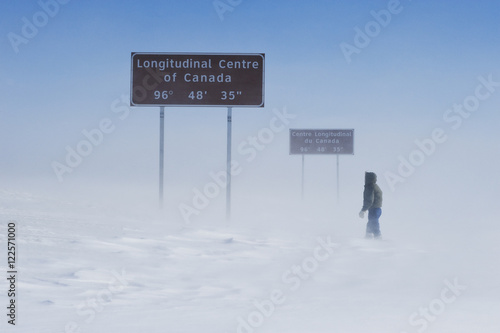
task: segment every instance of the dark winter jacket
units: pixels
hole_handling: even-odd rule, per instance
[[[376,174],[372,172],[365,172],[365,183],[363,197],[364,198],[363,203],[362,211],[365,211],[371,208],[382,208],[382,192],[378,185],[376,184],[377,178]]]

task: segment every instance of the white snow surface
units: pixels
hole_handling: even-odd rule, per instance
[[[59,199],[0,189],[0,237],[1,253],[0,270],[6,272],[6,227],[8,221],[17,221],[18,289],[16,326],[8,325],[5,315],[8,302],[6,279],[0,283],[0,301],[3,319],[0,325],[2,332],[60,333],[65,332],[218,332],[281,332],[294,333],[337,332],[341,333],[368,332],[400,333],[425,332],[498,332],[500,328],[500,289],[498,281],[499,229],[494,227],[481,233],[457,232],[448,228],[434,228],[436,234],[417,233],[410,237],[412,225],[391,229],[390,215],[381,221],[384,240],[364,240],[364,222],[356,216],[356,212],[323,214],[295,204],[283,203],[287,210],[276,209],[273,213],[238,215],[229,222],[183,224],[171,220],[170,215],[148,210],[138,210]]]

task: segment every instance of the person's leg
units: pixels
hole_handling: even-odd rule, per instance
[[[381,215],[381,208],[372,208],[369,210],[368,219],[369,219],[368,224],[370,227],[370,232],[374,234],[372,235],[376,238],[379,238],[381,235],[379,223],[379,218]]]
[[[365,238],[370,239],[373,237],[372,222],[371,220],[368,220],[366,228],[366,233]]]

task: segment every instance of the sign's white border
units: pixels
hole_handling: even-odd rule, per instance
[[[314,129],[310,128],[306,129],[297,129],[293,128],[295,129],[289,129],[289,155],[354,155],[355,141],[354,142],[355,134],[355,130],[353,129]],[[293,153],[292,150],[292,144],[291,135],[292,131],[352,131],[352,142],[353,146],[352,153],[328,153],[330,152],[321,153],[315,152],[317,153]]]
[[[260,107],[264,107],[265,99],[265,53],[209,53],[193,52],[189,53],[175,52],[131,52],[131,62],[130,89],[130,106],[135,107],[207,107],[236,107],[241,108]],[[132,102],[133,94],[133,61],[135,55],[182,55],[191,56],[189,55],[198,56],[209,56],[213,55],[216,56],[244,56],[249,55],[254,56],[258,56],[262,57],[263,68],[262,69],[262,100],[260,104],[251,105],[229,104],[216,104],[212,105],[198,104],[137,104]]]

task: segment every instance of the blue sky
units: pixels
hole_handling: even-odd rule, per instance
[[[397,168],[399,155],[407,156],[415,147],[414,140],[428,137],[435,127],[445,127],[450,141],[405,184],[407,188],[423,179],[441,178],[448,165],[462,164],[465,155],[478,162],[487,157],[492,171],[499,163],[491,145],[497,145],[500,91],[495,91],[455,132],[442,119],[446,110],[475,92],[479,75],[500,81],[499,61],[500,57],[500,4],[496,1],[304,1],[233,1],[232,11],[225,12],[221,21],[212,0],[176,1],[71,1],[59,5],[58,12],[25,44],[19,44],[17,53],[9,40],[9,33],[21,35],[25,17],[30,22],[42,9],[38,1],[3,1],[0,7],[0,92],[0,122],[2,159],[0,163],[1,179],[15,183],[27,179],[44,178],[55,187],[60,187],[50,162],[64,160],[67,146],[74,147],[83,139],[82,130],[95,128],[104,117],[111,119],[116,128],[66,179],[68,184],[78,179],[126,183],[135,179],[138,183],[154,184],[157,171],[158,108],[134,108],[124,121],[111,111],[113,103],[129,93],[131,52],[177,52],[266,53],[266,107],[262,109],[234,109],[234,141],[239,142],[268,125],[274,109],[285,109],[297,116],[290,128],[354,128],[356,132],[355,157],[345,158],[346,168],[353,173],[346,182],[356,179],[364,170],[372,168],[381,174]],[[225,162],[225,108],[167,108],[167,171],[170,176],[167,182],[186,191],[205,182],[209,171],[223,167]],[[288,156],[288,132],[279,135],[241,177],[251,183],[258,177],[282,178],[282,184],[297,183],[298,160]],[[391,5],[398,10],[370,39],[348,62],[340,47],[343,42],[355,46],[356,28],[363,30],[375,19],[372,12],[386,11]],[[324,160],[311,159],[311,168],[324,169]]]

